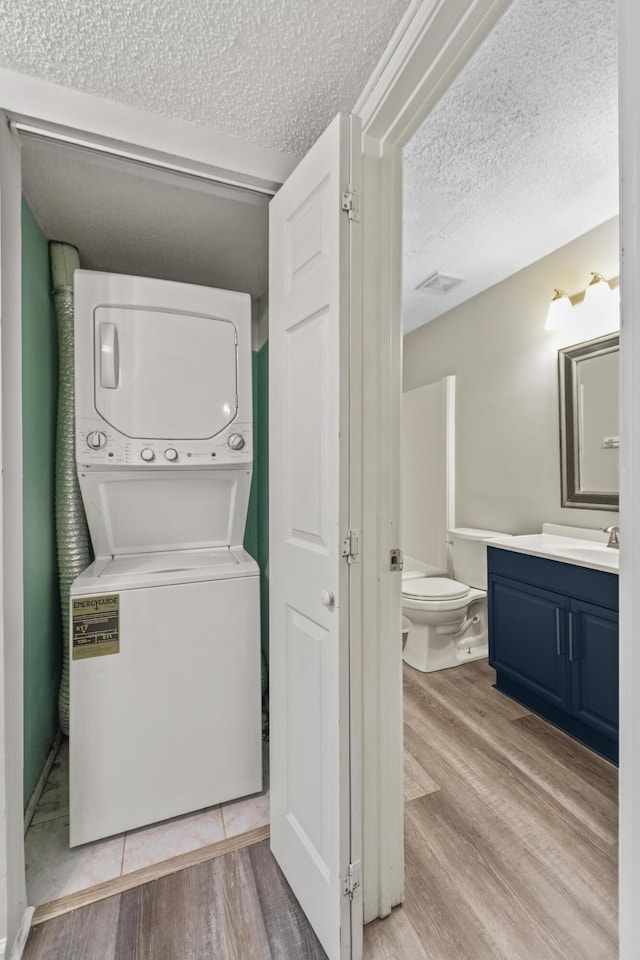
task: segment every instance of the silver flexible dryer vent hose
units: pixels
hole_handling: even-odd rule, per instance
[[[58,333],[59,367],[55,487],[57,548],[63,635],[62,673],[58,700],[60,725],[63,733],[69,735],[69,596],[71,583],[91,562],[90,539],[76,471],[75,449],[74,356],[74,319],[73,272],[80,266],[77,248],[67,244],[52,241],[49,246],[54,300]]]

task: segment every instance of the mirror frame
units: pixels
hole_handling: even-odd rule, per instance
[[[617,333],[558,350],[560,418],[561,501],[563,507],[617,511],[619,507],[619,493],[591,491],[583,491],[580,487],[579,443],[578,428],[577,364],[582,360],[599,356],[619,350],[619,334]]]

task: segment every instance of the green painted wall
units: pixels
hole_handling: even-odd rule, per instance
[[[61,666],[61,627],[58,588],[54,501],[55,437],[57,391],[57,334],[51,287],[48,243],[24,199],[22,208],[23,436],[24,638],[24,799],[26,804],[42,769],[58,729],[57,697]]]
[[[268,579],[268,552],[269,546],[268,503],[268,342],[258,351],[252,353],[253,385],[254,455],[253,473],[244,544],[245,548],[258,562],[261,573],[261,636],[263,663],[263,703],[265,714],[268,710],[268,658],[269,636]]]

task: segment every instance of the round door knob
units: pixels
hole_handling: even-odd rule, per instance
[[[167,460],[173,462],[178,459],[178,451],[174,448],[169,448],[164,451],[164,455]]]
[[[242,449],[245,444],[245,439],[240,433],[236,433],[229,436],[228,441],[228,445],[231,449],[236,451]]]
[[[334,603],[335,598],[333,593],[325,590],[321,594],[320,600],[323,605],[327,607],[331,607]]]
[[[92,449],[100,449],[105,446],[107,438],[104,432],[98,431],[95,431],[88,433],[86,440],[88,446]]]
[[[155,455],[154,451],[149,448],[143,448],[140,455],[142,460],[146,462],[151,462],[155,459]]]

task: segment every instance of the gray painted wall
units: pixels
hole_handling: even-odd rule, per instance
[[[402,538],[406,569],[411,569],[411,559],[445,571],[448,567],[447,529],[447,380],[442,380],[404,393],[402,409]]]
[[[454,373],[457,378],[456,411],[456,524],[518,533],[539,532],[544,521],[599,528],[617,522],[617,513],[560,507],[560,480],[557,352],[560,347],[608,332],[591,325],[579,338],[544,331],[547,309],[556,286],[572,294],[585,288],[591,271],[598,271],[608,278],[619,274],[618,218],[614,218],[405,337],[404,344],[404,390],[410,390]]]

